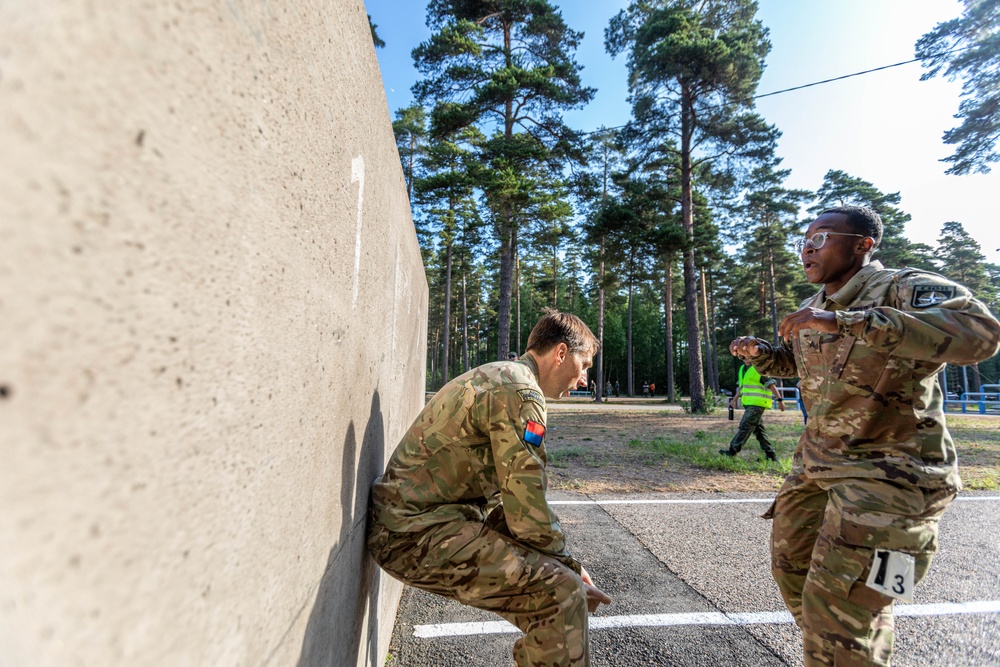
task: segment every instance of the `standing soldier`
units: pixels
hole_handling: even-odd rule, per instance
[[[794,456],[792,469],[765,518],[772,518],[772,572],[787,605],[803,633],[804,665],[889,665],[894,638],[892,604],[895,599],[911,601],[914,586],[925,576],[937,546],[938,520],[960,488],[954,444],[946,428],[938,373],[944,363],[969,364],[992,357],[1000,348],[1000,324],[966,288],[936,274],[912,269],[888,270],[870,257],[882,238],[882,223],[876,212],[859,206],[825,210],[810,226],[798,245],[807,280],[824,288],[779,324],[780,340],[772,343],[750,337],[736,338],[729,348],[734,355],[748,357],[759,372],[779,377],[798,376],[809,419]]]
[[[767,436],[765,427],[762,421],[765,410],[772,405],[772,397],[777,400],[780,411],[785,411],[784,402],[777,390],[775,381],[771,378],[763,377],[745,358],[741,357],[743,364],[739,370],[737,392],[729,401],[729,407],[733,408],[739,399],[745,410],[736,433],[730,444],[728,449],[721,449],[718,453],[735,458],[751,435],[755,436],[766,458],[772,461],[777,460],[773,446]]]
[[[384,473],[373,485],[368,545],[372,556],[387,573],[408,584],[502,616],[525,633],[514,645],[514,662],[520,667],[540,665],[581,666],[589,664],[588,612],[612,600],[595,586],[584,568],[569,554],[557,517],[546,501],[545,449],[546,399],[554,399],[587,384],[587,372],[599,342],[578,317],[553,311],[542,317],[529,336],[526,353],[517,360],[485,364],[449,382],[427,404],[395,450]]]

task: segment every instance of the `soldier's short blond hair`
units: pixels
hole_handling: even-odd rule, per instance
[[[600,345],[596,337],[585,323],[577,316],[555,310],[548,310],[535,326],[529,336],[527,343],[527,350],[543,354],[560,343],[566,343],[569,352],[577,354],[584,354],[592,357],[597,351]]]

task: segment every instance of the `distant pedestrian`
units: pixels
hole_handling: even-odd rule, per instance
[[[649,386],[649,391],[651,396],[655,396],[655,383],[651,382]]]
[[[615,397],[619,397],[620,395],[620,382],[616,380],[615,384],[614,385],[614,393]]]
[[[608,379],[605,384],[605,391],[604,393],[606,398],[611,396],[613,391],[612,383]]]
[[[644,381],[643,388],[643,397],[649,397],[649,391],[650,387],[648,381]]]
[[[739,381],[736,395],[728,402],[731,407],[740,402],[745,410],[737,431],[728,449],[718,450],[721,454],[735,458],[752,433],[755,436],[766,458],[772,461],[777,461],[776,454],[766,432],[762,419],[765,411],[772,403],[772,396],[777,400],[780,411],[785,411],[784,402],[777,390],[775,381],[770,378],[762,377],[744,356],[740,356],[743,364],[739,370]]]

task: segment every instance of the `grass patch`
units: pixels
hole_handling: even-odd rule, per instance
[[[554,468],[568,468],[575,465],[583,465],[591,467],[599,467],[603,465],[602,461],[590,447],[582,445],[572,445],[552,449],[547,451],[547,465]]]
[[[682,461],[702,468],[727,471],[744,474],[765,474],[779,476],[787,475],[791,468],[791,456],[779,456],[779,461],[773,462],[762,458],[762,453],[751,451],[748,459],[745,447],[741,456],[731,457],[720,454],[718,449],[728,447],[728,440],[699,430],[695,433],[693,441],[682,441],[659,437],[650,440],[632,439],[627,443],[629,448],[655,454],[661,464],[666,465],[671,462]]]
[[[958,456],[959,472],[965,488],[969,490],[1000,491],[1000,419],[993,417],[954,417],[948,416],[948,428],[954,440]]]

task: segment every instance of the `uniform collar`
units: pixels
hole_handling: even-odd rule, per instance
[[[540,376],[537,364],[532,355],[525,353],[516,360],[516,362],[526,365],[531,371],[535,377],[536,383],[539,382]]]
[[[826,297],[825,290],[820,294],[826,298],[828,305],[836,304],[842,306],[847,306],[852,303],[864,285],[871,277],[874,273],[883,269],[883,265],[878,260],[874,260],[860,269],[842,288],[832,295]]]

